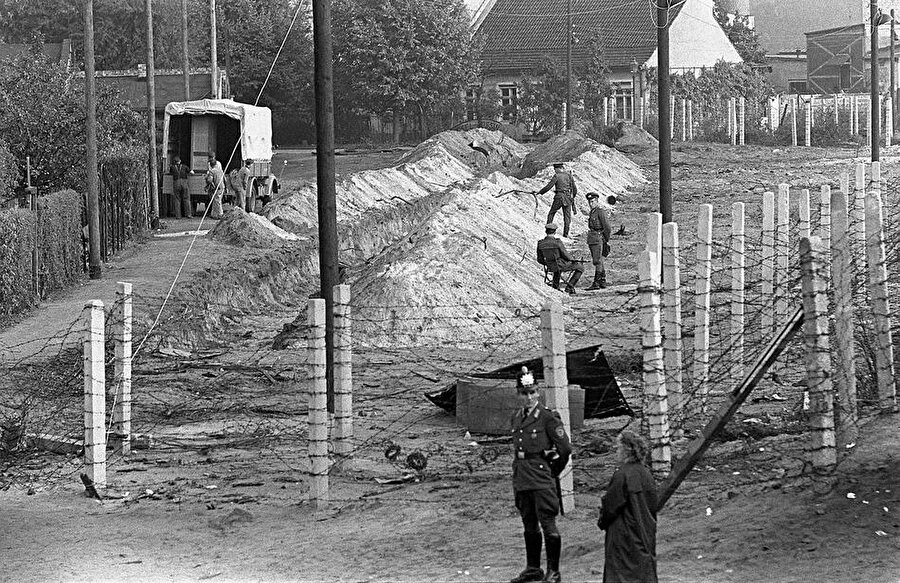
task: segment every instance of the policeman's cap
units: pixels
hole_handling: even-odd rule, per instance
[[[562,168],[564,165],[565,164],[561,161],[557,161],[552,163],[555,168]]]
[[[594,200],[599,198],[599,194],[595,192],[590,192],[586,194],[586,199],[589,200]]]
[[[556,224],[551,222],[545,225],[545,230],[548,231],[555,231],[559,228]]]

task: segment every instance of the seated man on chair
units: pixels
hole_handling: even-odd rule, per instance
[[[548,271],[553,274],[553,288],[559,289],[562,272],[573,271],[566,285],[565,292],[571,295],[575,295],[575,286],[582,274],[583,268],[580,261],[573,260],[560,239],[556,237],[557,225],[549,222],[545,227],[546,237],[537,242],[537,261],[547,267]]]

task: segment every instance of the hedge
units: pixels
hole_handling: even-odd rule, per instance
[[[33,243],[35,222],[33,213],[27,210],[14,208],[0,210],[0,319],[22,311],[33,305],[34,297],[32,290],[31,262],[31,251]]]
[[[40,295],[43,299],[51,292],[67,288],[83,276],[82,219],[82,197],[74,191],[65,190],[43,196],[38,199],[40,226],[38,234],[40,275]],[[32,251],[35,233],[35,215],[30,210],[14,208],[0,211],[0,318],[5,318],[25,310],[34,305],[35,298],[32,288]]]

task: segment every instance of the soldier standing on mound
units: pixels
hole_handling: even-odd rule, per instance
[[[559,562],[561,551],[561,538],[555,521],[560,509],[560,502],[556,479],[568,462],[571,452],[571,445],[558,413],[544,407],[539,401],[539,397],[532,375],[524,366],[517,383],[517,392],[521,406],[512,418],[513,454],[513,484],[516,506],[522,518],[526,550],[527,566],[511,583],[525,583],[533,581],[560,583]],[[542,542],[546,544],[547,566],[546,577],[540,566],[541,560]]]
[[[586,289],[591,290],[606,288],[606,279],[604,259],[609,253],[609,247],[608,242],[611,235],[611,229],[608,218],[607,211],[599,205],[599,195],[595,192],[591,192],[586,195],[590,208],[588,223],[587,243],[590,251],[595,270],[593,283]],[[615,202],[615,198],[611,195],[606,199],[611,204]]]

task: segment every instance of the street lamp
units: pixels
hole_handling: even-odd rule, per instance
[[[633,58],[630,66],[630,70],[632,77],[632,123],[637,126],[637,82],[636,78],[638,71],[638,65],[635,58]]]

